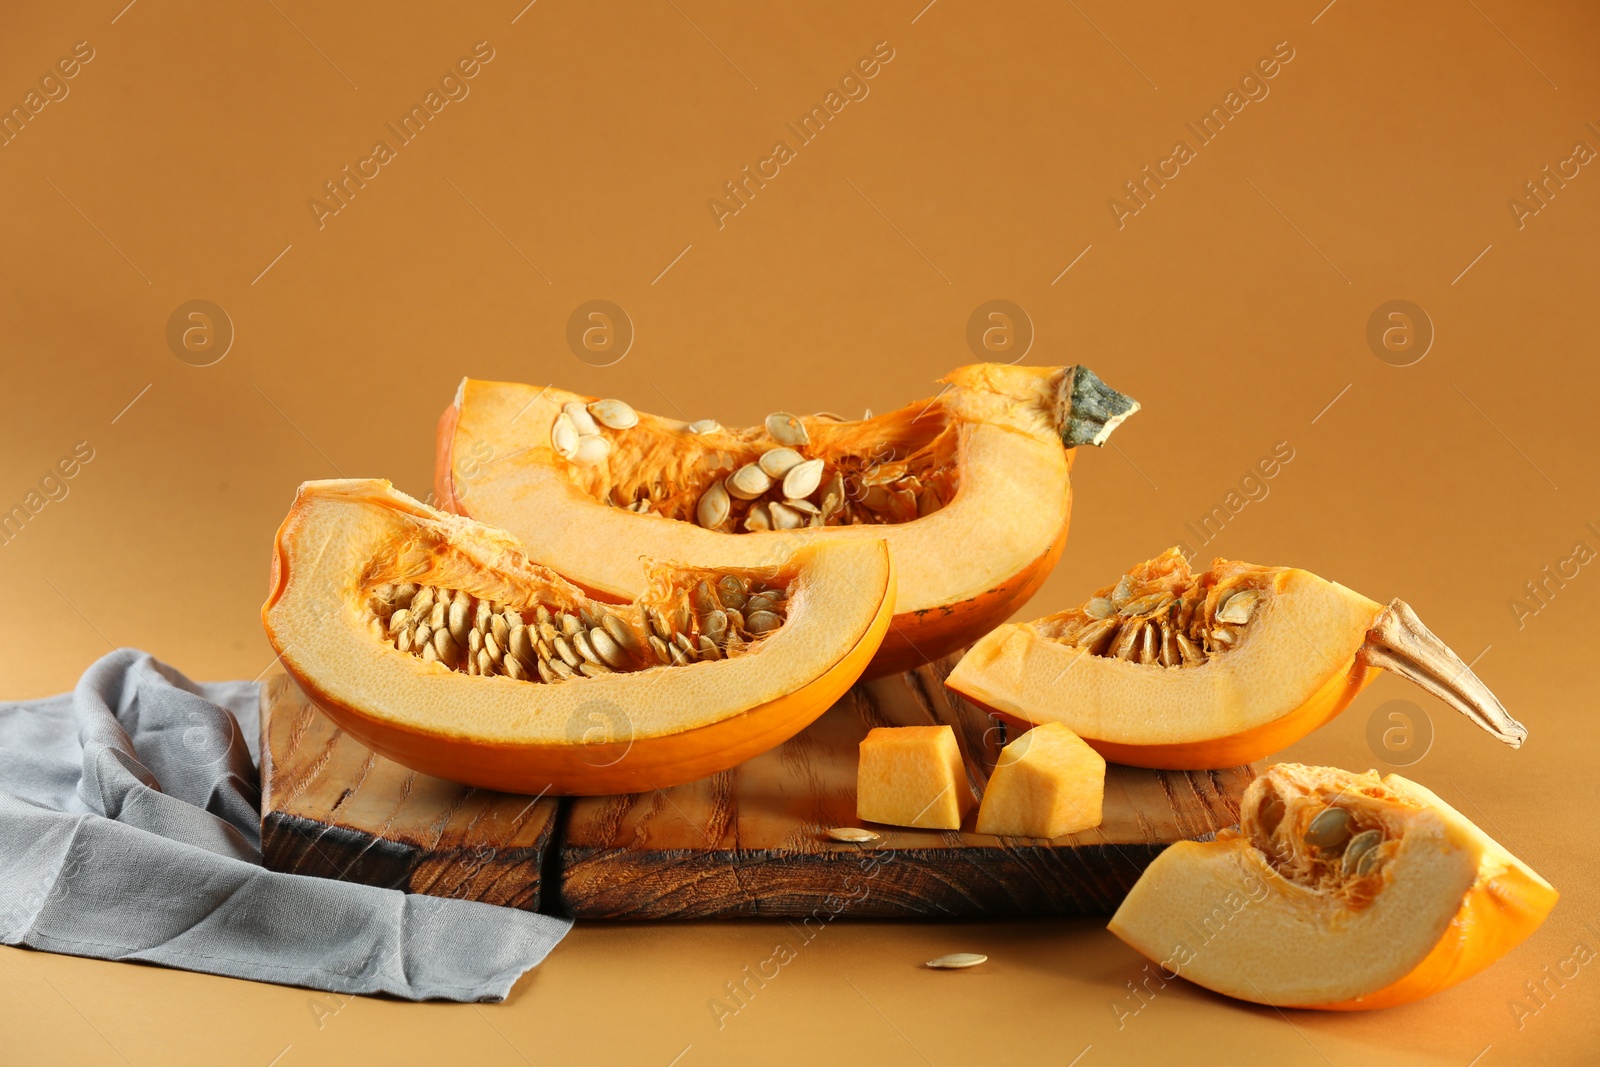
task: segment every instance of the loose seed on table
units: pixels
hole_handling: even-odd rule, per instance
[[[836,841],[855,843],[862,843],[880,840],[880,835],[867,829],[854,827],[835,827],[825,831],[827,836]]]
[[[972,967],[987,962],[988,958],[985,954],[969,953],[952,953],[927,961],[925,965],[930,968],[937,969],[962,969]]]

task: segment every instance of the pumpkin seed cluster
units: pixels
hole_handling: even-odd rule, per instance
[[[704,528],[729,532],[779,531],[815,527],[908,522],[942,508],[954,493],[954,465],[925,455],[899,461],[847,456],[832,465],[811,454],[811,436],[800,416],[778,411],[766,417],[763,425],[771,443],[756,458],[711,481],[694,499],[693,516],[679,514],[667,486],[636,488],[629,499],[606,498],[608,503],[638,513],[692,520]],[[552,445],[558,454],[580,467],[604,462],[614,449],[606,430],[622,432],[638,425],[638,414],[621,400],[606,399],[589,403],[567,402],[552,426]],[[687,424],[687,433],[715,441],[727,432],[716,420],[704,419]],[[843,422],[842,416],[819,412],[812,419]]]
[[[1246,810],[1240,826],[1279,874],[1296,883],[1340,896],[1354,909],[1368,905],[1381,888],[1383,868],[1399,850],[1405,818],[1411,806],[1380,783],[1376,776],[1348,776],[1356,780],[1344,789],[1332,793],[1302,785],[1286,774],[1276,773],[1261,786],[1258,801]]]
[[[758,639],[778,630],[786,619],[787,591],[728,574],[716,580],[716,592],[705,579],[664,607],[645,608],[649,632],[642,635],[620,615],[593,604],[570,610],[541,604],[528,608],[475,597],[468,592],[440,586],[392,583],[375,586],[368,597],[369,629],[377,640],[400,651],[469,675],[502,676],[545,684],[660,666],[676,666],[743,653]]]
[[[1114,585],[1103,588],[1081,606],[1044,622],[1052,639],[1106,657],[1171,668],[1194,667],[1235,646],[1265,595],[1264,580],[1272,569],[1239,565],[1220,580],[1216,573],[1193,575],[1180,551],[1175,548],[1123,575]]]

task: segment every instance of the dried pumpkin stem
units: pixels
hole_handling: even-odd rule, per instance
[[[1446,702],[1511,748],[1520,748],[1526,739],[1527,729],[1511,716],[1496,697],[1459,657],[1423,624],[1409,605],[1397,598],[1382,611],[1368,632],[1360,656],[1369,665],[1389,670],[1415,683]]]
[[[1137,401],[1107,386],[1086,366],[1073,366],[1065,369],[1058,387],[1057,402],[1057,419],[1063,444],[1069,448],[1085,445],[1102,446],[1115,428],[1128,417],[1141,408]]]

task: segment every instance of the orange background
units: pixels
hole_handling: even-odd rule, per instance
[[[1,552],[0,693],[12,699],[61,691],[112,645],[138,645],[203,679],[258,676],[272,661],[258,623],[271,535],[301,479],[382,475],[420,496],[429,489],[433,424],[461,375],[559,384],[669,414],[746,425],[772,410],[881,411],[933,392],[932,379],[968,361],[967,318],[985,300],[1012,300],[1032,319],[1031,364],[1085,363],[1145,404],[1105,451],[1077,463],[1075,527],[1063,563],[1026,614],[1056,610],[1166,545],[1314,570],[1382,600],[1403,594],[1531,727],[1524,751],[1506,751],[1428,696],[1388,676],[1288,757],[1357,768],[1389,766],[1367,742],[1368,721],[1391,699],[1436,738],[1410,770],[1550,878],[1566,895],[1544,929],[1489,972],[1426,1003],[1365,1016],[1282,1015],[1173,982],[1131,1016],[1143,962],[1092,921],[955,925],[858,923],[831,927],[719,1031],[706,1003],[790,932],[782,925],[582,926],[501,1006],[406,1005],[10,949],[0,950],[9,1061],[306,1064],[449,1058],[476,1062],[799,1063],[849,1053],[876,1062],[1139,1062],[1222,1043],[1286,1064],[1578,1062],[1600,1044],[1600,965],[1592,962],[1520,1021],[1510,1004],[1582,944],[1600,951],[1600,875],[1592,842],[1598,572],[1586,566],[1520,621],[1509,602],[1583,543],[1600,551],[1593,420],[1600,173],[1585,165],[1520,225],[1507,202],[1581,140],[1600,150],[1600,11],[1580,3],[1282,4],[1259,10],[1176,4],[979,5],[965,0],[771,7],[689,0],[629,4],[337,5],[108,0],[0,13],[0,103],[12,107],[80,40],[95,54],[0,152],[0,338],[6,403],[0,509],[22,503],[56,461],[86,440],[94,456]],[[883,40],[894,58],[720,230],[706,204]],[[494,58],[321,229],[308,205],[481,40]],[[591,298],[624,307],[637,334],[626,359],[603,369],[576,358],[565,343],[567,316]],[[1437,336],[1421,362],[1396,368],[1368,350],[1367,317],[1393,298],[1425,308]],[[221,362],[191,367],[167,348],[168,317],[194,298],[221,305],[237,335]],[[1185,533],[1281,441],[1295,456],[1209,545]],[[1186,131],[1282,41],[1294,55],[1209,145]],[[1183,137],[1197,154],[1119,230],[1107,202]],[[928,973],[919,962],[945,951],[987,951],[992,963],[969,973]]]

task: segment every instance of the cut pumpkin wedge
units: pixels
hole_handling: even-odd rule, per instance
[[[1178,842],[1161,853],[1135,884],[1109,924],[1110,931],[1166,970],[1227,996],[1277,1007],[1354,1010],[1388,1007],[1429,996],[1481,971],[1531,935],[1554,907],[1558,894],[1551,885],[1428,789],[1397,775],[1355,774],[1337,769],[1280,763],[1246,788],[1239,829],[1221,831],[1213,842]]]
[[[947,678],[949,687],[1021,727],[1060,721],[1113,762],[1164,769],[1220,768],[1254,762],[1288,746],[1337,715],[1382,668],[1409,678],[1440,697],[1512,748],[1519,747],[1527,734],[1471,670],[1398,599],[1387,607],[1305,570],[1217,560],[1210,571],[1195,575],[1177,547],[1136,567],[1078,607],[1033,622],[1000,626],[973,646]]]
[[[893,613],[894,575],[887,547],[877,541],[816,541],[744,567],[689,567],[669,563],[641,564],[640,597],[629,604],[601,604],[549,569],[533,564],[511,536],[466,518],[439,513],[378,480],[342,480],[305,483],[276,537],[270,596],[263,608],[264,627],[284,666],[311,699],[347,732],[378,752],[418,771],[486,788],[522,793],[603,794],[649,791],[713,774],[776,746],[813,721],[853,684],[880,645]]]
[[[601,400],[552,388],[465,379],[439,424],[435,489],[442,507],[506,529],[525,543],[533,557],[599,597],[626,602],[642,592],[639,553],[701,565],[748,566],[822,538],[883,539],[891,546],[899,582],[896,618],[868,674],[897,672],[952,652],[1005,619],[1040,586],[1064,548],[1071,503],[1069,472],[1076,445],[1098,445],[1139,406],[1081,367],[1045,368],[982,364],[953,371],[939,395],[863,421],[773,413],[761,428],[727,429],[708,419],[692,423],[640,413],[619,400]]]

